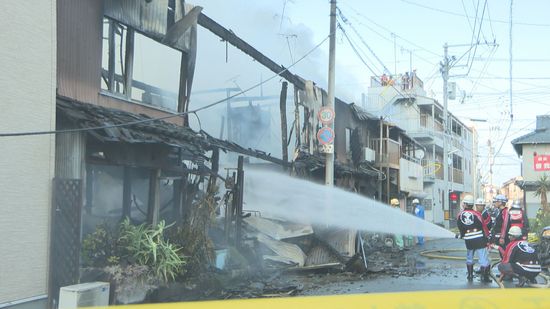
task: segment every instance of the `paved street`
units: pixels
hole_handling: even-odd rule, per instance
[[[412,274],[403,275],[382,273],[380,274],[368,274],[362,277],[354,276],[349,276],[349,280],[341,280],[341,276],[333,275],[339,278],[332,283],[328,277],[321,283],[310,288],[305,287],[301,295],[323,295],[390,292],[432,290],[463,289],[492,288],[498,288],[497,283],[486,284],[479,282],[479,278],[475,278],[473,283],[466,282],[466,275],[465,262],[456,260],[429,259],[420,255],[420,251],[446,248],[451,249],[460,249],[464,248],[464,242],[461,240],[449,239],[444,240],[439,240],[427,241],[423,247],[416,247],[410,250],[407,255],[415,260],[416,274]],[[454,254],[462,255],[462,252]]]

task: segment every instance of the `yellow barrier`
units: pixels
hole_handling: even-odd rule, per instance
[[[289,309],[298,308],[302,309],[309,308],[321,309],[348,308],[362,308],[382,309],[386,308],[397,309],[408,309],[435,308],[439,309],[454,308],[475,309],[480,308],[512,308],[516,309],[543,308],[550,308],[550,293],[544,289],[535,289],[519,288],[503,290],[496,289],[476,290],[433,291],[421,292],[389,293],[365,294],[330,296],[275,298],[195,302],[155,304],[150,304],[116,307],[123,308],[144,309],[148,308],[171,309],[200,309],[204,308],[217,309],[251,309],[280,308]]]

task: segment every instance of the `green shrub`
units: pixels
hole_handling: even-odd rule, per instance
[[[126,218],[121,224],[120,235],[120,242],[127,254],[126,258],[134,264],[139,265],[148,266],[157,278],[164,282],[167,282],[172,280],[183,271],[183,267],[186,263],[186,258],[180,254],[181,248],[171,243],[164,238],[164,232],[166,228],[164,220],[162,221],[154,228],[144,224],[136,226],[131,224]]]

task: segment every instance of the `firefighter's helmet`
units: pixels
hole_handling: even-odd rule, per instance
[[[522,231],[520,227],[516,226],[512,226],[509,230],[508,233],[510,236],[521,237],[522,235]]]
[[[472,195],[465,195],[463,201],[463,203],[469,206],[475,205],[474,204],[474,199]]]
[[[392,198],[390,201],[391,206],[399,206],[399,204],[400,204],[398,199],[396,198]]]
[[[485,206],[485,203],[483,199],[482,198],[478,198],[475,203],[476,207],[477,205],[484,206]]]
[[[507,201],[507,200],[506,196],[502,194],[498,194],[494,199],[495,202],[499,202],[506,203]]]

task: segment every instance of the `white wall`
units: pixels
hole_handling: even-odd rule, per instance
[[[422,192],[424,187],[423,186],[423,169],[421,165],[402,158],[400,160],[400,167],[399,171],[400,175],[400,186],[402,191],[411,192]]]
[[[48,253],[51,195],[51,181],[54,169],[54,151],[55,147],[53,134],[22,137],[0,137],[0,169],[2,173],[0,180],[0,205],[2,212],[0,219],[0,233],[2,237],[0,244],[0,304],[46,294],[47,290]],[[55,0],[49,1],[4,1],[0,13],[0,66],[2,70],[0,77],[0,109],[0,132],[14,132],[51,130],[55,128],[56,34],[56,5]]]
[[[542,175],[546,174],[550,176],[550,171],[534,171],[534,154],[535,152],[539,155],[545,154],[550,156],[550,144],[545,144],[533,145],[523,144],[522,165],[522,175],[525,181],[537,181]],[[530,218],[534,218],[538,209],[540,206],[540,197],[535,197],[532,192],[526,192],[526,200],[528,215]]]

